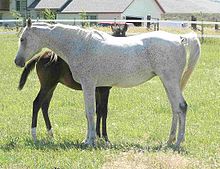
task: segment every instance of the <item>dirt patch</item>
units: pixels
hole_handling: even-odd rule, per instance
[[[130,151],[128,152],[124,152],[113,158],[109,158],[105,164],[104,164],[102,169],[180,169],[203,168],[207,168],[203,164],[198,161],[191,159],[185,157],[178,154],[168,153],[161,153],[163,152],[147,154],[142,153],[138,153]]]

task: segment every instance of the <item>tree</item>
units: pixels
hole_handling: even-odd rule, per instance
[[[43,12],[44,18],[48,20],[55,20],[56,18],[56,12],[49,9],[45,9]]]
[[[80,14],[80,19],[83,20],[87,20],[88,18],[88,17],[85,11],[82,11]],[[89,22],[82,22],[82,27],[89,27]]]

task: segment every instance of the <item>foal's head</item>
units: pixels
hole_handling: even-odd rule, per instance
[[[35,30],[33,26],[32,28],[32,24],[31,19],[28,19],[27,25],[24,29],[22,33],[20,38],[19,47],[15,60],[15,64],[20,67],[24,67],[25,66],[25,62],[29,60],[30,58],[34,56],[34,54],[38,52],[42,47],[42,45],[39,38],[35,33]]]
[[[125,34],[128,28],[128,26],[125,22],[125,24],[119,24],[111,25],[112,32],[113,32],[112,36],[121,37],[125,37],[126,35]]]

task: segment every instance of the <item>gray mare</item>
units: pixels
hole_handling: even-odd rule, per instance
[[[46,47],[51,49],[67,62],[71,70],[73,78],[82,85],[84,97],[86,116],[88,125],[87,136],[85,140],[85,144],[93,145],[96,137],[94,117],[95,111],[95,88],[99,86],[133,87],[143,83],[155,76],[159,76],[167,93],[172,109],[173,115],[171,129],[168,143],[172,142],[176,139],[177,122],[179,122],[179,129],[176,144],[178,147],[184,139],[185,133],[185,124],[187,104],[182,94],[182,91],[194,68],[200,54],[200,43],[195,34],[187,34],[182,36],[160,31],[156,32],[140,34],[135,36],[117,38],[100,31],[92,30],[86,30],[78,27],[59,24],[53,25],[45,23],[37,23],[32,25],[30,18],[27,25],[23,32],[20,39],[20,46],[17,54],[15,60],[17,66],[23,67],[28,60],[37,52]],[[187,58],[186,45],[190,50],[190,54],[187,67],[186,68]]]

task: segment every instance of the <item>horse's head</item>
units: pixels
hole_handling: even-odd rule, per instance
[[[19,42],[19,47],[15,60],[15,64],[20,67],[24,67],[27,60],[28,61],[32,56],[33,58],[34,54],[38,52],[42,47],[39,37],[34,33],[34,29],[32,28],[32,24],[31,19],[28,19],[27,24],[27,25],[24,29],[20,37]]]

